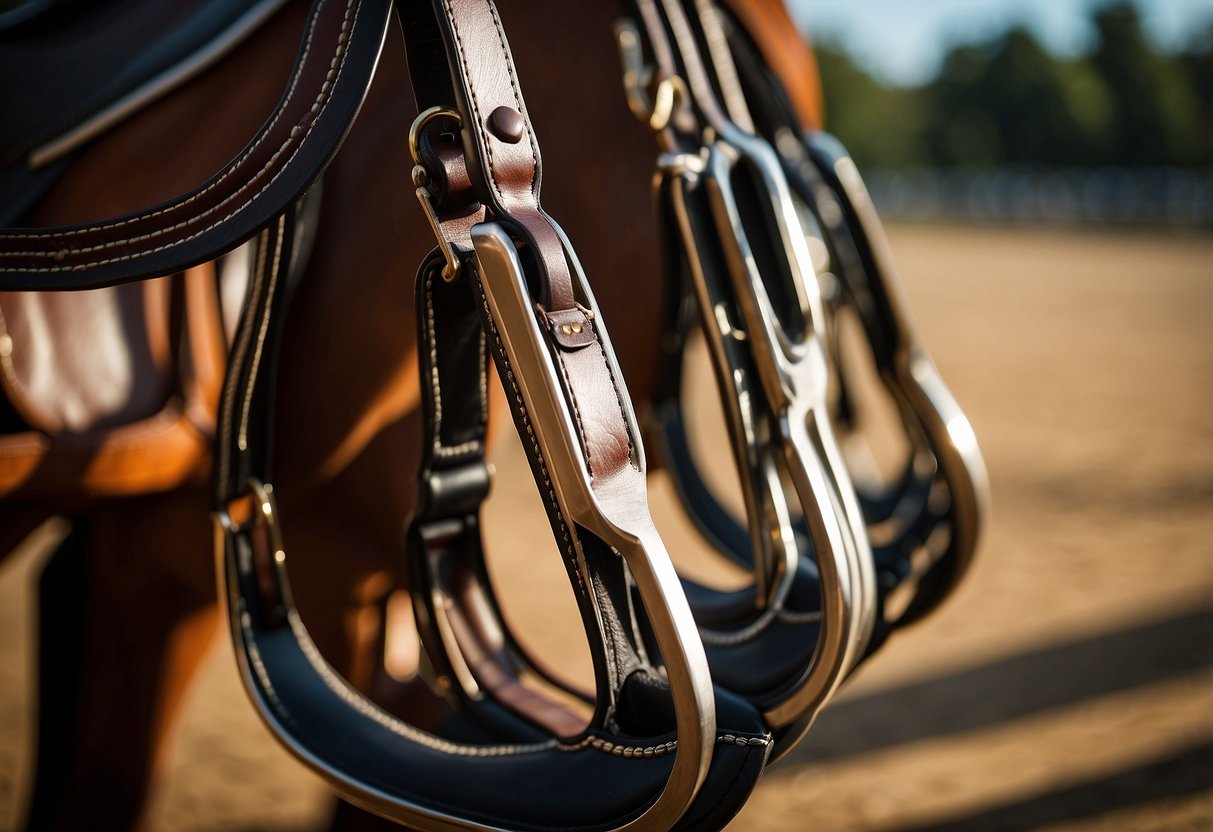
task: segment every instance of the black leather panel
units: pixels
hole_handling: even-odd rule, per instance
[[[6,31],[0,31],[0,77],[3,81],[4,120],[0,120],[0,166],[11,165],[36,146],[56,137],[210,43],[249,11],[250,0],[175,0],[170,4],[159,0],[100,0],[96,2],[63,4]]]
[[[289,89],[250,144],[225,169],[193,190],[163,205],[97,223],[47,229],[0,229],[0,290],[68,290],[97,287],[174,272],[211,259],[235,247],[280,216],[322,172],[346,134],[367,91],[385,36],[392,7],[390,0],[314,0],[307,31],[325,44],[310,52],[303,44]]]

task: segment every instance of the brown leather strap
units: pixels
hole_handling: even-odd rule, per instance
[[[436,100],[442,92],[415,83],[419,108],[455,104],[464,117],[463,133],[468,170],[479,200],[498,217],[507,218],[535,250],[535,258],[543,273],[543,301],[550,311],[576,308],[570,269],[559,235],[539,204],[542,169],[539,147],[526,109],[512,57],[496,7],[485,0],[431,0],[451,74],[453,101]],[[410,32],[408,45],[412,67],[431,57],[433,50],[418,45],[420,33]],[[406,30],[425,25],[416,12],[402,8]]]
[[[618,382],[613,376],[604,346],[598,335],[596,318],[582,307],[544,315],[551,336],[558,346],[555,356],[574,407],[574,414],[580,433],[590,473],[597,486],[631,468],[638,472],[634,460],[634,438],[630,433]]]
[[[436,220],[450,242],[470,233],[467,224],[480,216],[499,225],[516,242],[519,238],[531,248],[519,258],[527,283],[540,300],[530,307],[555,366],[555,382],[572,420],[570,439],[580,445],[590,487],[604,510],[617,516],[647,517],[644,471],[622,381],[617,375],[598,316],[576,299],[592,303],[563,235],[539,205],[540,159],[497,13],[490,0],[435,0],[462,126],[464,161],[440,132],[452,125],[434,126],[418,144],[421,166],[439,179],[433,192],[440,196]],[[563,506],[555,481],[546,452],[540,448],[522,388],[549,389],[548,379],[528,377],[536,369],[525,362],[512,363],[504,331],[519,323],[518,319],[498,320],[487,297],[512,278],[469,257],[456,280],[470,280],[484,295],[484,326],[515,419],[586,620],[597,622],[598,633],[590,638],[601,689],[610,701],[600,701],[598,719],[608,718],[629,679],[653,671],[628,621],[639,615],[627,587],[627,572],[606,547]],[[417,517],[427,519],[441,504],[457,509],[466,534],[474,518],[466,516],[465,492],[479,496],[461,483],[476,484],[471,457],[481,452],[475,442],[451,477],[443,472],[436,452],[423,488],[433,495],[418,508]],[[475,387],[464,374],[463,383],[436,387],[450,405],[454,394],[465,398],[464,406],[452,408],[476,427]],[[456,185],[468,180],[478,199],[476,207]],[[517,116],[508,124],[498,110],[505,107]],[[423,112],[438,103],[433,99],[418,101]],[[453,426],[444,409],[441,428],[445,432]],[[459,431],[456,439],[478,434],[474,431]],[[448,343],[459,344],[458,336],[447,333]],[[460,323],[448,317],[446,327]]]

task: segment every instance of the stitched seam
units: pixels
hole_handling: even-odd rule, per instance
[[[223,398],[223,412],[221,418],[222,434],[218,446],[220,451],[219,466],[219,481],[225,489],[229,481],[231,464],[230,429],[233,418],[239,373],[237,369],[242,365],[252,337],[253,327],[251,321],[246,325],[243,313],[236,343],[229,360],[227,378]],[[258,235],[257,258],[251,279],[245,306],[254,303],[259,296],[264,278],[263,274],[268,238],[268,228]]]
[[[589,747],[613,756],[631,759],[650,759],[665,756],[677,750],[678,744],[677,739],[651,746],[625,745],[611,742],[600,737],[591,735],[572,745],[560,745],[561,750],[576,751]],[[770,736],[743,737],[732,734],[716,735],[715,745],[731,745],[741,747],[765,747],[771,744]]]
[[[793,624],[810,623],[821,622],[821,611],[796,612],[782,608],[778,613],[778,617],[781,622]]]
[[[37,268],[3,268],[0,272],[51,273],[86,270],[95,267],[140,258],[179,246],[219,226],[245,209],[279,179],[299,152],[319,121],[318,113],[299,141],[299,145],[279,171],[259,190],[237,208],[218,221],[194,233],[161,246],[132,254],[68,266]],[[261,170],[236,192],[205,211],[166,229],[159,229],[139,236],[76,249],[62,249],[52,254],[45,251],[0,252],[0,257],[34,256],[39,257],[81,254],[153,238],[180,229],[218,210],[264,174],[295,139],[294,130]],[[356,0],[350,0],[342,34],[338,40],[338,53],[330,63],[330,69],[319,95],[309,112],[324,111],[332,99],[330,92],[334,88],[344,68],[348,52],[345,48],[350,38],[346,33],[352,26],[349,21],[348,12]],[[97,227],[102,231],[107,227]]]
[[[587,433],[580,412],[578,402],[563,355],[557,353],[557,363],[560,368],[568,392],[573,413],[581,438],[581,443],[585,451],[587,467],[591,478],[595,477],[589,443],[586,438]]]
[[[177,205],[170,206],[143,217],[76,229],[61,233],[50,233],[13,235],[8,239],[42,239],[74,236],[100,230],[112,230],[139,221],[152,218],[184,207],[218,186],[235,172],[243,158],[247,157],[262,144],[285,112],[288,104],[293,96],[302,73],[301,70],[293,76],[282,104],[268,125],[260,131],[260,135],[252,145],[213,183],[184,202]],[[308,28],[307,35],[299,64],[300,70],[305,66],[315,33],[315,22],[319,17],[320,6],[324,4],[322,0]]]
[[[482,447],[482,443],[478,440],[471,440],[454,446],[440,446],[436,444],[433,450],[434,455],[440,457],[454,457],[478,450]]]
[[[460,57],[461,71],[469,97],[476,127],[475,131],[479,144],[484,148],[488,163],[490,184],[501,202],[505,202],[505,196],[494,174],[495,166],[492,144],[480,131],[481,115],[479,101],[474,84],[468,78],[465,69],[469,63],[456,16],[452,8],[450,0],[444,0],[444,5],[456,42]],[[520,115],[524,114],[520,90],[515,75],[514,66],[505,39],[504,33],[495,7],[490,2],[489,7],[492,14],[502,49],[505,55],[505,62],[511,86]],[[531,193],[535,194],[539,166],[538,149],[529,122],[524,116],[532,152]]]
[[[703,627],[699,628],[700,637],[704,644],[720,647],[735,646],[754,639],[763,633],[776,621],[791,625],[802,625],[820,622],[821,612],[795,612],[782,609],[768,610],[750,625],[735,631],[724,631]]]
[[[489,165],[489,182],[497,194],[500,201],[504,202],[504,195],[492,172],[494,165],[492,148],[491,143],[484,139],[480,128],[481,120],[479,103],[475,88],[467,76],[466,68],[470,65],[464,46],[457,19],[452,7],[450,0],[444,0],[444,8],[455,39],[460,58],[461,76],[465,82],[464,86],[468,92],[473,114],[473,122],[475,126],[470,128],[480,144],[485,149]]]
[[[497,348],[496,352],[505,368],[506,372],[502,382],[509,383],[534,452],[536,461],[544,480],[544,485],[558,521],[561,534],[572,572],[576,577],[578,591],[585,597],[589,597],[577,560],[570,533],[559,506],[543,456],[535,435],[511,366],[487,300],[481,290],[481,300],[486,321]]]
[[[614,743],[596,736],[587,736],[578,743],[568,746],[561,746],[564,751],[577,751],[588,747],[618,757],[633,759],[642,758],[654,758],[664,756],[677,749],[677,740],[673,740],[653,746],[631,746]]]
[[[359,713],[400,736],[440,752],[467,757],[486,757],[507,756],[543,750],[559,746],[555,740],[531,744],[512,744],[489,746],[473,746],[453,743],[422,731],[390,715],[376,707],[350,688],[344,680],[340,679],[320,655],[295,611],[291,611],[288,617],[289,623],[298,645],[312,667],[335,694]]]
[[[717,736],[717,744],[731,745],[742,747],[763,747],[771,745],[772,741],[770,735],[743,737],[730,734],[726,734]]]
[[[433,303],[434,269],[429,269],[426,275],[425,284],[426,322],[426,337],[430,358],[430,381],[433,394],[433,411],[434,435],[432,451],[435,457],[448,458],[480,450],[484,443],[479,439],[469,440],[454,446],[444,445],[442,441],[441,428],[443,417],[435,317]],[[485,341],[482,329],[479,335],[479,349],[480,361],[478,366],[482,429],[488,419],[487,385],[485,362]]]
[[[247,438],[248,426],[252,400],[264,347],[265,340],[272,315],[272,306],[275,289],[278,282],[284,236],[285,215],[280,217],[277,226],[274,253],[266,295],[267,300],[263,312],[251,365],[250,375],[247,383],[242,407],[240,427],[238,434],[238,446],[242,451],[247,449],[248,442]]]
[[[302,72],[298,72],[292,78],[283,100],[283,106],[279,107],[273,118],[247,150],[224,171],[220,177],[179,205],[172,205],[143,217],[111,223],[105,223],[85,228],[76,228],[60,234],[13,234],[10,240],[36,240],[69,237],[80,234],[120,228],[128,224],[160,216],[168,212],[182,209],[214,188],[220,187],[223,182],[237,170],[241,162],[262,144],[286,111],[286,106],[295,95],[295,91]],[[312,43],[315,33],[315,21],[319,16],[319,6],[312,19],[313,23],[307,27],[307,38],[304,42],[301,59],[298,63],[301,70],[307,63],[308,53],[312,51]],[[354,0],[348,0],[352,6]]]
[[[434,427],[434,449],[441,448],[442,401],[441,397],[438,367],[436,332],[433,308],[433,268],[427,270],[425,289],[426,315],[426,337],[428,342],[430,361],[429,375],[434,403],[433,407]]]
[[[486,354],[487,340],[482,326],[479,330],[478,356],[479,354],[478,371],[481,400],[481,417],[482,429],[487,433],[489,413],[488,372]]]
[[[619,386],[614,374],[599,332],[599,327],[596,322],[597,315],[586,315],[588,322],[593,326],[597,344],[603,359],[604,363],[616,400],[628,445],[628,461],[630,466],[638,472],[643,473],[635,462],[635,448],[632,434]]]
[[[500,45],[505,57],[506,68],[519,113],[524,119],[532,152],[531,190],[534,197],[538,199],[538,188],[539,158],[538,145],[525,110],[521,92],[515,73],[515,68],[498,12],[494,3],[490,2],[488,6],[493,19],[498,36]]]
[[[768,629],[770,625],[777,620],[777,610],[767,610],[756,620],[748,626],[736,631],[722,631],[703,627],[699,628],[701,641],[705,644],[722,647],[735,646],[754,639]]]

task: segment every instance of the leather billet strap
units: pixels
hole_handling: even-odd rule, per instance
[[[552,675],[524,651],[506,624],[485,564],[479,513],[490,487],[490,468],[486,461],[489,396],[488,348],[471,277],[448,282],[441,277],[442,260],[432,255],[422,265],[415,285],[424,436],[416,505],[407,536],[407,559],[421,640],[435,674],[438,688],[488,734],[524,740],[544,736],[538,728],[570,736],[582,731],[587,720],[532,692],[518,677],[548,680]],[[461,275],[475,268],[474,257],[464,255]]]
[[[435,106],[454,107],[466,120],[469,128],[460,132],[468,174],[481,203],[496,217],[508,217],[517,234],[537,252],[534,260],[543,280],[541,296],[548,312],[566,312],[569,319],[577,318],[569,265],[559,237],[539,203],[542,168],[540,150],[529,119],[502,23],[495,6],[482,0],[433,0],[433,11],[423,2],[401,4],[401,20],[407,35],[410,69],[419,111]],[[450,70],[449,78],[434,69],[445,64]]]
[[[321,172],[343,139],[365,95],[386,35],[392,0],[314,0],[298,57],[282,100],[244,150],[219,173],[190,192],[161,205],[111,220],[56,228],[0,230],[0,290],[69,290],[93,288],[170,273],[214,258],[246,240],[280,216]]]
[[[220,402],[216,430],[215,466],[212,479],[214,505],[222,511],[231,500],[247,493],[249,480],[271,481],[274,382],[280,342],[286,318],[285,309],[306,268],[314,240],[320,207],[321,189],[317,183],[287,212],[256,236],[245,297],[233,339]]]

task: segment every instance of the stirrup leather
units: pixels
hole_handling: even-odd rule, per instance
[[[412,63],[433,66],[433,45],[441,45],[452,74],[448,84],[417,85],[424,116],[413,133],[419,195],[428,206],[443,248],[423,266],[418,291],[424,344],[423,365],[455,343],[471,343],[480,362],[480,337],[495,360],[578,599],[595,663],[597,689],[591,726],[573,735],[520,721],[481,721],[482,744],[429,734],[378,709],[338,679],[316,653],[290,601],[284,542],[277,536],[272,486],[263,474],[269,454],[240,414],[262,419],[268,406],[266,352],[250,351],[223,411],[234,428],[232,460],[220,472],[226,491],[216,522],[244,679],[264,719],[287,747],[347,797],[366,807],[420,829],[630,829],[719,828],[737,811],[761,771],[772,744],[756,714],[734,706],[718,709],[702,647],[675,572],[648,515],[639,434],[599,315],[567,241],[538,205],[539,157],[492,4],[435,4],[402,7]],[[473,458],[477,440],[446,441],[441,425],[432,431],[412,544],[440,568],[478,506],[488,481]],[[271,340],[282,280],[269,272],[246,305],[248,327]],[[457,660],[432,607],[423,603],[421,629],[435,667]],[[427,400],[449,429],[470,405],[440,383]],[[475,74],[465,62],[459,44],[501,45],[480,50]],[[468,394],[475,432],[482,386]],[[495,133],[485,115],[510,108]],[[265,257],[280,270],[291,258]],[[716,781],[733,787],[700,788]]]

